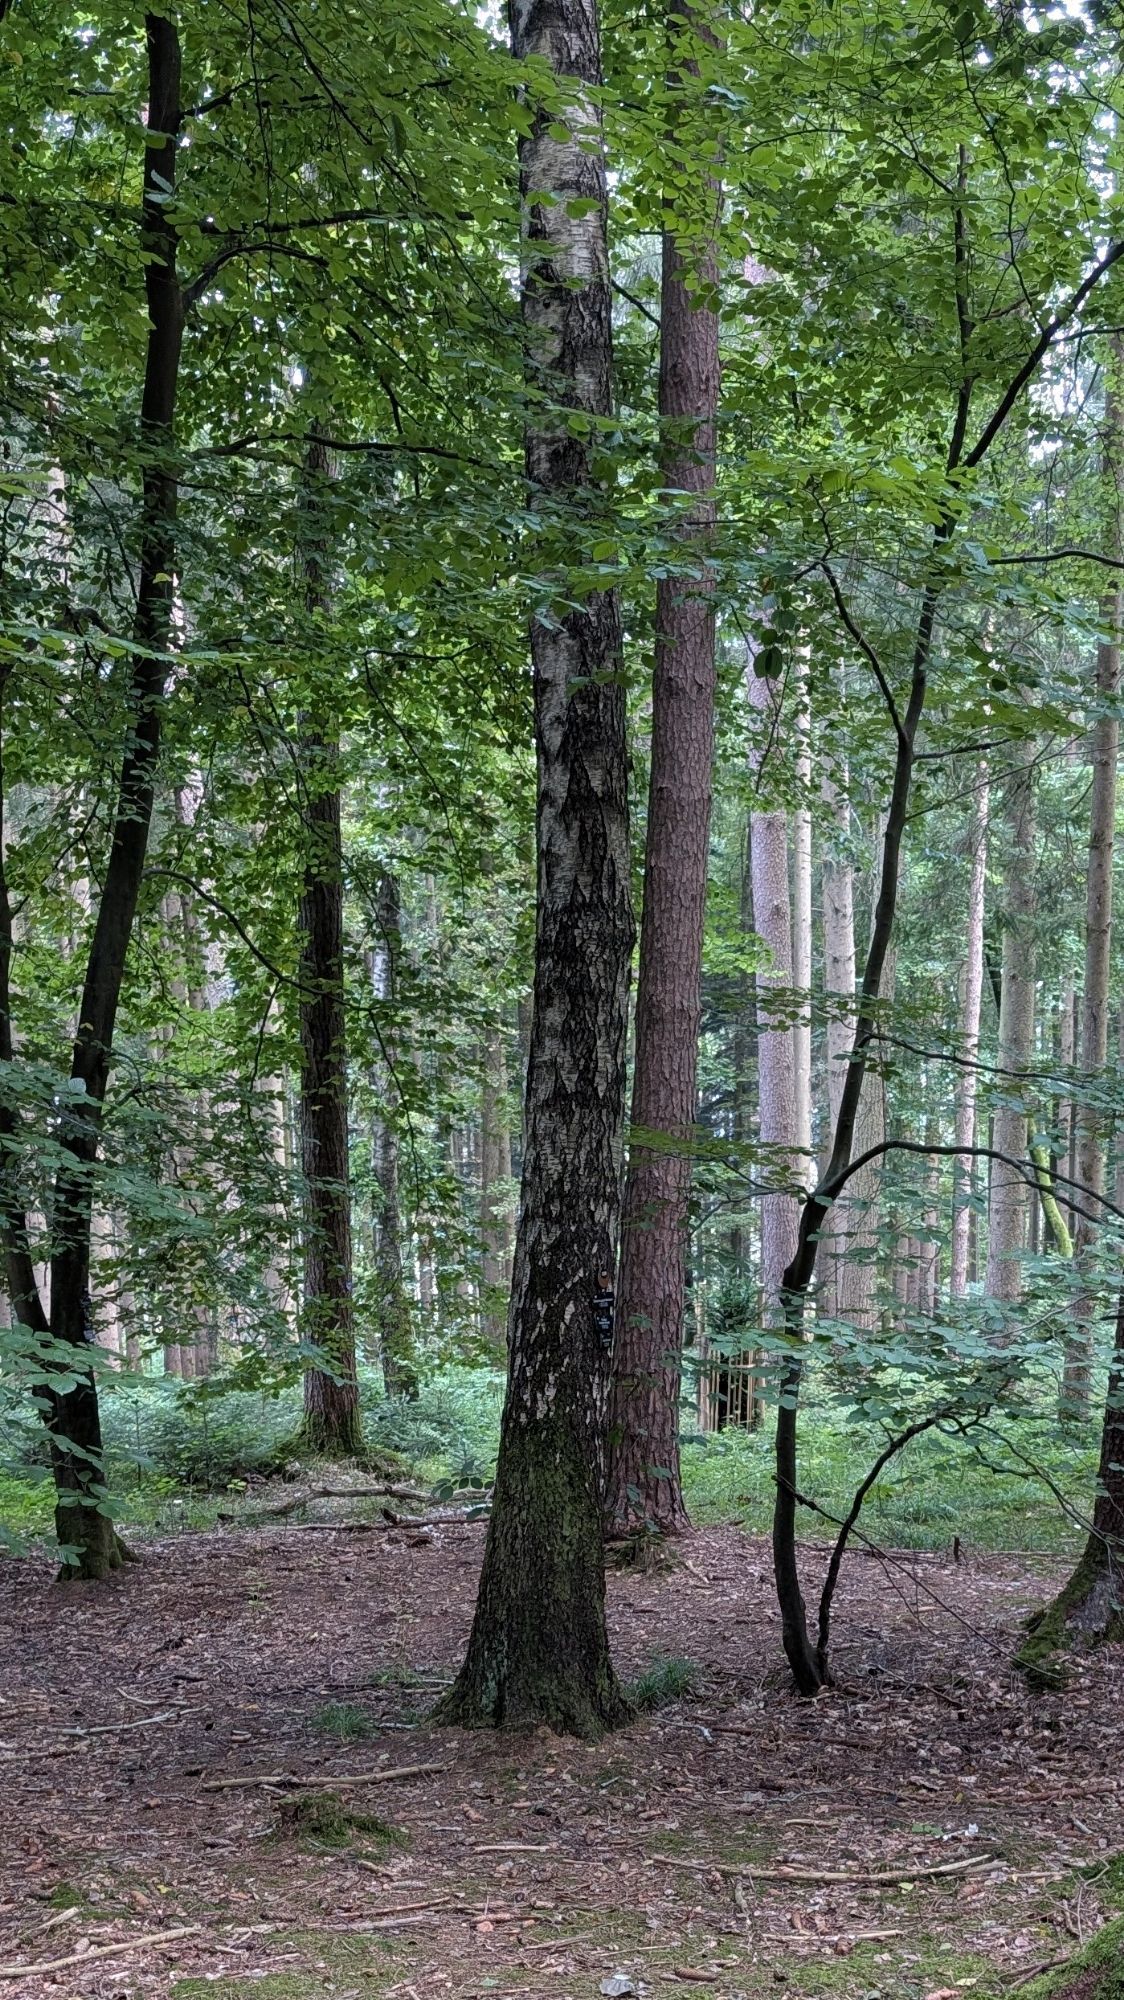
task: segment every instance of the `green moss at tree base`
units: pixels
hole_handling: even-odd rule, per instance
[[[1118,1918],[1104,1926],[1091,1941],[1066,1964],[1051,1971],[1021,1989],[1023,2000],[1124,2000],[1124,1918]]]
[[[1072,1575],[1053,1602],[1028,1620],[1027,1636],[1016,1655],[1015,1664],[1037,1687],[1056,1688],[1065,1683],[1064,1652],[1083,1646],[1087,1647],[1124,1641],[1124,1613],[1116,1597],[1116,1574],[1102,1545],[1091,1540]]]
[[[55,1510],[55,1529],[60,1548],[65,1552],[56,1581],[102,1581],[126,1563],[139,1560],[119,1536],[112,1520],[94,1505],[60,1501]]]

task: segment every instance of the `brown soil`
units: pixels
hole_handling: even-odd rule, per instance
[[[455,1668],[468,1631],[483,1528],[459,1523],[431,1532],[308,1533],[287,1523],[149,1543],[141,1562],[100,1585],[53,1586],[47,1563],[10,1563],[0,1576],[1,1968],[30,1968],[0,1981],[0,2000],[174,1996],[174,2000],[530,2000],[592,2000],[616,1972],[645,2000],[705,1990],[724,2000],[841,1995],[847,2000],[951,2000],[1016,1991],[1018,1977],[1077,1948],[1120,1888],[1113,1860],[1124,1844],[1124,1662],[1115,1650],[1079,1662],[1066,1692],[1032,1695],[1009,1667],[1022,1614],[1057,1589],[1060,1566],[1031,1558],[851,1560],[836,1612],[838,1687],[810,1705],[793,1699],[780,1656],[765,1546],[730,1528],[694,1534],[671,1571],[614,1573],[608,1586],[617,1663],[630,1678],[661,1653],[695,1661],[700,1691],[598,1745],[430,1730],[424,1714]],[[210,1789],[217,1778],[300,1777],[338,1792],[345,1822],[332,1846],[305,1835],[290,1783]],[[342,1779],[422,1763],[441,1770],[348,1787]],[[328,1731],[367,1724],[376,1732],[343,1742]],[[981,1865],[942,1877],[924,1871],[971,1859]],[[405,1838],[399,1846],[377,1830],[380,1816]]]

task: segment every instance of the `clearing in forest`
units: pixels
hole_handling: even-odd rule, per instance
[[[3,1991],[12,2000],[142,2000],[515,2000],[684,1995],[693,1985],[724,2000],[998,1999],[1093,1936],[1124,1884],[1124,1778],[1118,1753],[1124,1663],[1111,1651],[1078,1666],[1065,1693],[1032,1694],[1009,1667],[1020,1619],[1063,1575],[1064,1560],[968,1554],[958,1563],[912,1553],[889,1564],[855,1557],[838,1608],[837,1687],[809,1704],[794,1700],[779,1654],[766,1546],[729,1527],[687,1537],[675,1569],[610,1577],[611,1626],[619,1667],[659,1704],[601,1744],[430,1729],[426,1713],[461,1658],[474,1597],[483,1526],[312,1532],[287,1523],[149,1543],[142,1563],[101,1587],[52,1588],[46,1564],[11,1563],[2,1577]]]

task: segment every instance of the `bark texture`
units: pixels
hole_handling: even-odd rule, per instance
[[[512,1149],[509,1110],[507,1058],[503,1033],[498,1025],[490,1025],[484,1036],[481,1100],[481,1227],[482,1249],[482,1324],[486,1342],[498,1357],[506,1354],[508,1304],[512,1273],[513,1230],[509,1194],[512,1166]]]
[[[1033,742],[1017,746],[1008,787],[1009,859],[1003,914],[1002,973],[998,1052],[1005,1101],[995,1105],[994,1148],[1021,1163],[1028,1157],[1028,1117],[1024,1087],[1019,1082],[1033,1055],[1035,991],[1035,922],[1037,911],[1035,864],[1036,831]],[[986,1290],[989,1297],[1004,1303],[1017,1303],[1023,1292],[1021,1257],[1025,1243],[1028,1189],[1024,1174],[998,1160],[992,1162]]]
[[[830,1008],[826,1029],[828,1148],[837,1122],[853,1038],[856,967],[854,916],[854,871],[849,849],[851,812],[847,788],[848,776],[846,765],[824,774],[822,785],[827,831],[821,879],[824,950],[824,985]],[[825,1228],[821,1254],[824,1269],[820,1297],[823,1310],[832,1317],[842,1314],[846,1263],[845,1203],[838,1203]]]
[[[1113,864],[1120,720],[1113,709],[1121,684],[1121,632],[1124,598],[1119,586],[1102,599],[1101,614],[1109,633],[1097,647],[1095,693],[1101,709],[1092,730],[1092,788],[1086,888],[1084,991],[1081,1040],[1082,1069],[1093,1092],[1102,1080],[1108,1049],[1109,984],[1113,918]],[[1079,1267],[1092,1265],[1105,1180],[1106,1118],[1093,1097],[1086,1095],[1077,1110],[1075,1178],[1083,1185],[1073,1244]],[[1079,1299],[1064,1356],[1061,1411],[1070,1421],[1085,1422],[1089,1415],[1095,1325],[1098,1309],[1096,1289]],[[1118,400],[1120,367],[1124,346],[1115,338],[1104,422],[1104,460],[1110,494],[1110,552],[1118,563],[1124,554],[1120,501],[1121,457],[1124,444],[1124,415]]]
[[[719,277],[712,236],[701,247],[682,244],[669,229],[662,244],[659,408],[667,429],[662,483],[686,498],[678,532],[699,554],[690,574],[662,579],[657,586],[657,633],[652,695],[652,738],[636,1018],[630,1150],[625,1198],[605,1513],[607,1533],[619,1537],[642,1529],[673,1535],[688,1525],[680,1482],[679,1425],[692,1135],[696,1118],[697,1056],[701,1016],[701,967],[712,784],[715,676],[714,580],[704,549],[715,523],[714,478],[715,428],[719,391],[719,326],[712,304],[694,302],[686,281],[696,274],[713,297]],[[681,59],[676,75],[697,74],[697,63]],[[705,197],[716,209],[718,190],[709,186]]]
[[[300,912],[301,953],[300,966],[300,1126],[303,1193],[304,1337],[320,1350],[325,1364],[306,1369],[301,1444],[310,1451],[329,1456],[353,1456],[362,1449],[353,1311],[343,919],[344,883],[338,743],[307,723],[302,733],[304,880]],[[331,468],[325,446],[313,441],[306,454],[306,544],[304,554],[306,608],[312,619],[329,611],[321,512]]]
[[[89,1295],[94,1171],[126,959],[142,879],[152,814],[172,618],[177,483],[172,454],[184,312],[176,268],[177,241],[167,199],[174,188],[180,113],[180,46],[174,19],[150,14],[145,19],[148,72],[148,108],[140,225],[149,326],[141,403],[142,507],[126,730],[112,834],[88,956],[71,1062],[72,1086],[55,1134],[61,1157],[55,1180],[49,1316],[43,1306],[31,1259],[24,1219],[8,1194],[4,1218],[10,1295],[16,1318],[67,1358],[78,1382],[65,1392],[44,1386],[38,1397],[50,1438],[57,1500],[55,1519],[65,1575],[98,1580],[119,1565],[125,1553],[107,1511],[96,1378],[84,1355],[95,1339]],[[8,975],[11,949],[11,914],[5,885],[0,896],[0,1062],[14,1059]],[[15,1137],[15,1112],[4,1107],[0,1139]]]
[[[799,653],[793,667],[797,699],[795,772],[797,785],[797,801],[792,814],[792,982],[799,999],[799,1013],[794,1028],[795,1136],[800,1155],[799,1172],[802,1183],[810,1187],[817,1176],[812,1151],[812,1041],[811,1016],[812,954],[812,823],[810,804],[812,776],[810,681],[807,658]]]
[[[984,938],[989,790],[986,762],[977,770],[977,787],[970,829],[971,865],[966,925],[965,960],[961,988],[959,1049],[964,1063],[955,1076],[954,1145],[969,1150],[975,1142],[979,1047],[984,968]],[[968,1290],[971,1210],[973,1175],[970,1160],[962,1158],[953,1161],[953,1211],[950,1252],[950,1296],[963,1297]]]
[[[371,958],[372,996],[389,1017],[379,1036],[383,1060],[373,1066],[370,1080],[376,1107],[371,1126],[373,1181],[372,1245],[375,1288],[375,1319],[384,1386],[388,1396],[415,1396],[418,1386],[411,1310],[403,1274],[399,1180],[399,1141],[392,1100],[397,1054],[389,1024],[396,1001],[401,950],[401,906],[397,876],[387,869],[380,880],[377,908],[379,943]]]
[[[754,920],[757,932],[769,948],[771,965],[757,975],[759,1119],[758,1135],[761,1146],[769,1149],[762,1176],[778,1186],[760,1201],[760,1275],[762,1324],[773,1327],[783,1322],[782,1280],[798,1244],[799,1205],[790,1189],[801,1177],[806,1163],[798,1156],[797,1029],[790,1019],[793,1002],[793,950],[788,857],[788,818],[784,810],[753,810],[750,830]],[[754,675],[751,665],[747,684],[756,727],[750,761],[760,784],[768,747],[777,728],[775,682]]]
[[[508,1380],[492,1509],[474,1621],[464,1665],[437,1715],[465,1725],[534,1726],[594,1737],[627,1713],[609,1655],[604,1609],[602,1506],[604,1420],[610,1356],[604,1325],[619,1228],[628,981],[633,938],[620,622],[615,596],[596,595],[553,620],[535,619],[531,632],[537,763],[537,899],[534,1001],[526,1105],[522,1205],[515,1252]],[[567,417],[574,409],[602,416],[611,410],[611,321],[607,253],[607,192],[595,91],[601,76],[594,0],[516,0],[511,17],[513,54],[546,62],[568,88],[567,139],[560,138],[557,113],[538,112],[520,151],[524,266],[523,306],[532,412],[526,440],[527,471],[534,495],[577,525],[597,501],[588,438]],[[548,205],[530,199],[538,189],[564,198]]]

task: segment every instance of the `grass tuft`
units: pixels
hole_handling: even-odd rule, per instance
[[[317,1709],[311,1717],[313,1727],[322,1733],[342,1742],[351,1742],[371,1737],[379,1733],[378,1724],[356,1703],[332,1701]]]
[[[627,1686],[626,1692],[629,1702],[638,1712],[646,1713],[697,1693],[701,1671],[691,1659],[672,1656],[656,1656],[642,1675]]]

